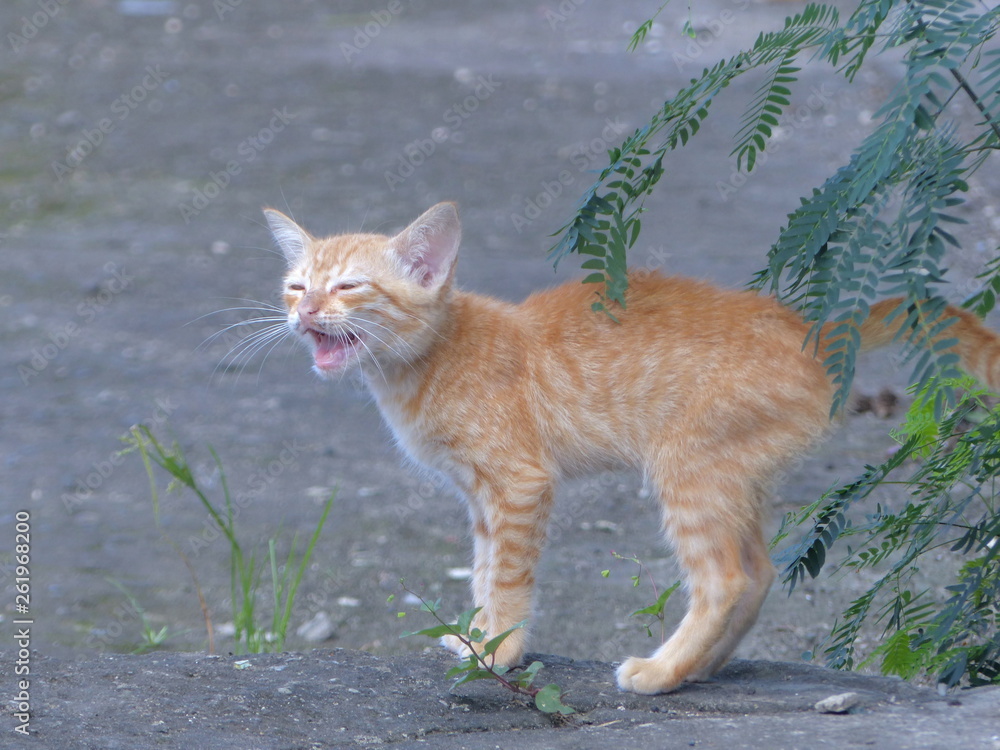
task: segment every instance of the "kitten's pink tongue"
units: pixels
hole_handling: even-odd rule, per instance
[[[327,370],[337,369],[343,366],[348,357],[350,348],[347,338],[322,335],[318,337],[317,347],[314,353],[314,361],[317,367]]]

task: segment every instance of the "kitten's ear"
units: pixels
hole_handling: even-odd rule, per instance
[[[294,221],[275,209],[264,209],[264,213],[275,240],[285,257],[289,266],[294,266],[301,260],[309,244],[313,239],[309,233],[297,225]]]
[[[461,228],[456,206],[449,202],[442,202],[429,209],[391,241],[391,246],[395,249],[406,268],[423,287],[440,287],[450,276],[456,260],[461,234]]]

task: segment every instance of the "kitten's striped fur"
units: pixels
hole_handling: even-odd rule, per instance
[[[814,444],[828,430],[832,388],[820,362],[802,348],[807,328],[797,314],[765,296],[722,290],[700,282],[645,273],[631,277],[626,309],[614,310],[620,324],[592,311],[593,287],[572,283],[533,295],[518,306],[453,288],[453,273],[461,230],[453,204],[436,205],[396,237],[362,234],[316,239],[279,212],[268,210],[266,216],[289,264],[285,289],[289,325],[312,349],[317,373],[330,377],[358,365],[398,443],[416,462],[448,476],[468,501],[474,536],[473,599],[482,608],[475,625],[494,635],[529,616],[536,565],[544,543],[557,479],[607,466],[641,469],[661,496],[664,531],[685,572],[690,608],[671,638],[649,658],[628,658],[617,673],[620,687],[642,693],[669,692],[685,680],[705,680],[723,665],[755,620],[775,576],[761,529],[762,506],[779,469]],[[990,387],[1000,386],[1000,347],[997,337],[968,312],[949,309],[958,319],[945,335],[958,338],[962,365]],[[884,323],[898,301],[878,303],[861,331],[865,346],[888,344],[894,332]],[[497,653],[500,664],[517,664],[525,649],[525,630],[509,636]]]

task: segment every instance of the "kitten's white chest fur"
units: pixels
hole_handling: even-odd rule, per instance
[[[378,376],[366,372],[366,378],[382,417],[392,433],[394,441],[409,461],[422,470],[444,478],[463,494],[467,496],[471,489],[474,479],[474,472],[471,467],[457,460],[454,452],[445,445],[443,436],[436,435],[423,417],[412,418],[408,415],[406,407],[408,386],[404,385],[391,386]]]

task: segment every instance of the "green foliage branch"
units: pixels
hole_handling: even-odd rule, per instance
[[[802,61],[825,61],[851,85],[873,52],[901,54],[901,75],[873,117],[874,127],[843,165],[789,214],[752,285],[799,309],[811,328],[805,346],[817,346],[821,329],[825,332],[824,364],[836,387],[830,414],[841,412],[849,394],[861,341],[858,331],[876,298],[899,295],[903,300],[890,318],[902,322],[897,336],[913,374],[915,404],[899,433],[900,448],[893,456],[786,519],[779,540],[798,524],[809,527],[803,539],[783,554],[784,579],[790,590],[807,575],[818,576],[838,538],[862,538],[862,543],[848,545],[845,566],[860,570],[878,566],[878,581],[849,607],[831,635],[825,656],[837,667],[857,667],[854,643],[870,615],[884,623],[886,638],[871,658],[880,659],[882,670],[908,676],[933,673],[942,683],[1000,681],[1000,564],[1000,523],[992,491],[1000,454],[1000,416],[984,408],[984,392],[961,379],[945,312],[946,255],[960,244],[950,229],[964,220],[956,214],[971,176],[1000,145],[1000,50],[995,48],[1000,9],[968,0],[862,0],[847,18],[829,4],[811,4],[785,21],[781,30],[760,34],[750,48],[703,70],[608,155],[610,161],[583,195],[574,217],[559,230],[550,257],[556,264],[573,252],[584,258],[585,282],[596,286],[593,310],[611,315],[627,306],[627,255],[639,237],[644,202],[667,170],[669,153],[686,145],[699,131],[716,97],[734,81],[749,74],[761,82],[744,113],[733,147],[738,169],[753,170],[791,104]],[[922,556],[943,550],[960,554],[963,561],[943,603],[934,602],[932,593],[911,589]],[[903,483],[911,498],[900,510],[878,507],[863,524],[851,525],[849,510],[917,461],[917,469]],[[992,310],[1000,293],[1000,258],[983,268],[981,289],[964,303],[982,316]],[[958,96],[974,103],[980,118],[959,127],[948,120],[948,105]],[[638,28],[630,47],[637,47],[652,27],[649,21]]]
[[[563,702],[564,693],[558,684],[551,683],[539,688],[533,684],[544,664],[537,660],[522,669],[496,664],[496,652],[507,638],[527,624],[523,621],[498,634],[491,635],[473,625],[473,620],[482,607],[477,607],[464,611],[453,622],[448,622],[440,614],[441,600],[428,601],[407,587],[401,579],[402,589],[420,601],[420,611],[429,614],[438,624],[421,630],[403,633],[400,637],[424,636],[437,640],[445,636],[456,637],[469,652],[457,665],[449,669],[447,676],[453,679],[453,688],[476,680],[492,680],[512,693],[530,698],[538,710],[548,715],[565,717],[574,714],[575,710]],[[407,614],[401,611],[398,616],[403,617]],[[394,600],[394,595],[389,598],[390,602]]]
[[[894,433],[901,442],[898,452],[882,464],[867,467],[862,476],[785,519],[782,537],[789,527],[813,521],[806,536],[780,557],[790,591],[808,575],[817,577],[825,562],[827,549],[841,536],[847,543],[847,555],[838,567],[875,573],[876,579],[865,592],[848,606],[825,643],[826,663],[839,668],[861,667],[878,660],[883,672],[911,678],[926,674],[951,687],[966,679],[974,685],[1000,681],[1000,514],[996,498],[1000,453],[1000,412],[987,408],[987,392],[967,377],[949,384],[953,388],[966,388],[957,406],[938,421],[930,401],[917,396],[903,425]],[[911,476],[901,482],[909,497],[898,509],[878,504],[862,523],[852,523],[847,514],[852,505],[866,499],[902,465],[917,465]],[[914,588],[924,557],[950,554],[959,557],[958,571],[942,603],[929,590]],[[884,626],[884,639],[866,660],[858,660],[856,644],[869,615]]]

